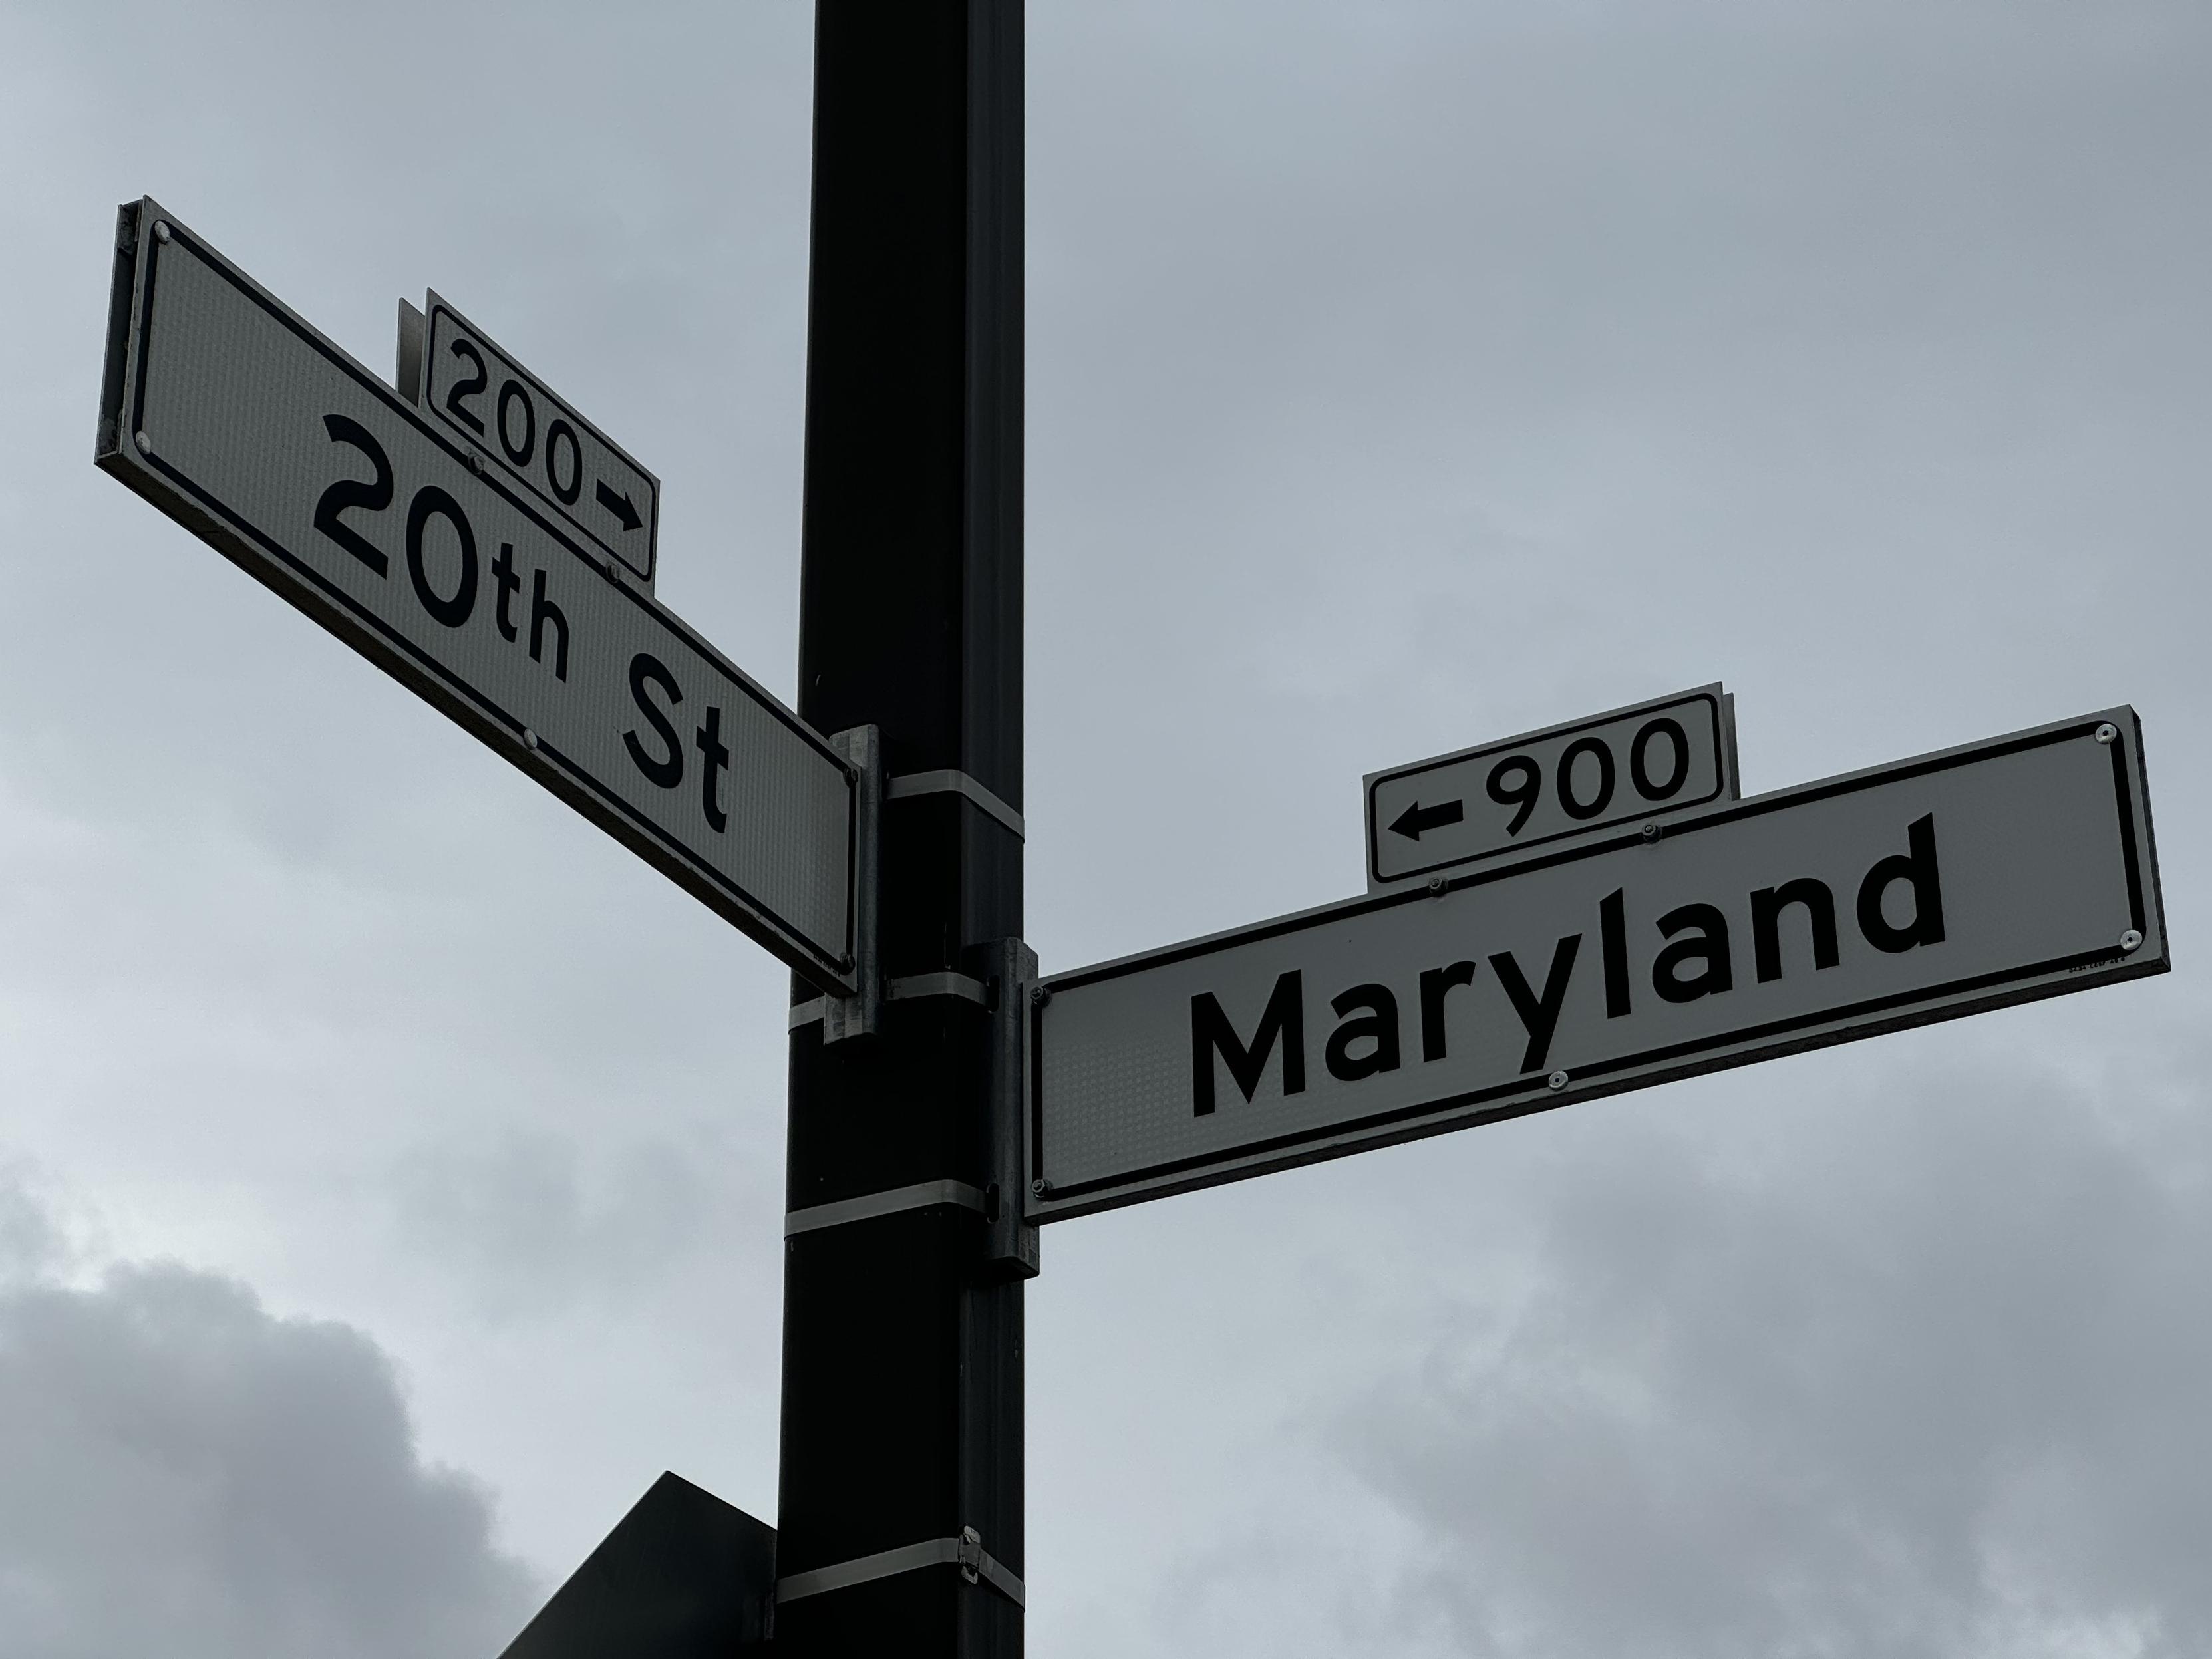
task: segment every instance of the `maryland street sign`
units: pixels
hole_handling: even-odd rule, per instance
[[[1647,841],[1637,825],[1504,866],[1474,865],[1443,883],[1371,896],[1048,979],[1030,1018],[1030,1220],[1051,1220],[1811,1048],[2163,971],[2168,965],[2136,716],[2125,708],[1708,810]]]
[[[1663,823],[1673,815],[1738,794],[1733,700],[1717,684],[1368,775],[1364,781],[1369,891],[1386,890],[1463,864],[1537,847],[1551,847],[1625,823]]]
[[[856,772],[826,741],[647,595],[501,469],[472,465],[471,453],[147,198],[121,210],[96,462],[272,590],[422,696],[828,992],[854,990],[857,793]]]
[[[659,482],[433,290],[427,297],[422,375],[422,408],[457,435],[525,485],[544,508],[557,514],[651,590],[656,574]]]

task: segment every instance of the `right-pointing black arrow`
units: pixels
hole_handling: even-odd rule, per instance
[[[626,493],[618,495],[603,480],[599,480],[596,486],[596,497],[599,505],[613,514],[627,531],[635,531],[642,522],[636,509]]]
[[[1463,821],[1463,803],[1459,799],[1425,808],[1416,800],[1388,827],[1395,833],[1417,842],[1425,831]]]

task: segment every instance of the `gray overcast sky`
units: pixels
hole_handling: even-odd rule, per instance
[[[2185,1656],[2212,1650],[2212,1139],[2204,978],[2212,779],[2205,526],[2212,519],[2212,13],[2197,0],[1875,0],[1814,8],[1725,0],[1052,1],[1030,19],[1029,799],[1031,942],[1059,969],[1356,891],[1363,772],[1719,678],[1737,693],[1746,787],[1760,791],[2127,701],[2143,711],[2178,971],[2162,979],[1776,1063],[1054,1227],[1030,1297],[1030,1641],[1062,1656]],[[7,1659],[110,1655],[158,1628],[176,1655],[489,1655],[664,1467],[774,1520],[785,976],[764,955],[89,465],[113,205],[151,192],[373,368],[389,368],[394,300],[437,286],[662,476],[662,598],[774,690],[789,690],[795,644],[811,9],[794,0],[692,5],[0,5],[0,1629]]]

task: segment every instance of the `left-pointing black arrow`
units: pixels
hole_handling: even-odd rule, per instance
[[[1463,802],[1455,799],[1425,808],[1416,800],[1389,826],[1394,833],[1417,842],[1425,831],[1463,821]]]
[[[618,494],[604,481],[597,481],[596,497],[599,505],[613,514],[627,531],[633,532],[639,528],[642,521],[627,493]]]

